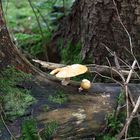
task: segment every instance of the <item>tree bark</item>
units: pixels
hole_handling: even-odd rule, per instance
[[[25,57],[20,52],[17,48],[12,41],[12,40],[8,31],[4,17],[3,13],[2,4],[1,0],[0,1],[0,67],[1,69],[6,67],[10,65],[12,65],[16,67],[16,68],[26,72],[32,72],[30,71],[32,67],[31,66],[31,65]]]
[[[113,0],[76,0],[72,7],[72,11],[69,16],[64,18],[58,30],[53,37],[52,41],[52,45],[55,47],[58,41],[63,38],[64,42],[63,46],[66,47],[67,43],[71,41],[74,46],[78,42],[80,42],[82,46],[81,53],[82,58],[84,59],[86,63],[90,63],[103,64],[107,63],[106,58],[107,56],[113,64],[113,58],[110,54],[106,49],[105,46],[116,52],[119,57],[123,59],[127,62],[133,62],[133,57],[130,53],[130,48],[129,39],[127,34],[124,29],[120,23]],[[140,49],[139,44],[140,46],[139,30],[140,32],[140,4],[139,0],[115,0],[116,5],[120,15],[122,21],[124,25],[130,34],[131,35],[134,54],[138,60],[140,59],[139,55]]]

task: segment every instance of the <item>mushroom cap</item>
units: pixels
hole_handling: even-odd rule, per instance
[[[86,89],[86,90],[90,88],[91,88],[91,82],[89,80],[85,79],[83,79],[80,85],[80,86],[82,89]]]
[[[53,70],[50,72],[51,75],[55,75],[57,73],[61,70],[61,68],[57,68]]]
[[[76,76],[84,73],[87,72],[88,68],[86,66],[79,64],[74,64],[69,66],[68,66],[61,68],[61,69],[56,75],[57,78],[68,78]]]

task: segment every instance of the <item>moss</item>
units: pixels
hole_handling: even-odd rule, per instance
[[[68,99],[63,90],[59,90],[57,91],[56,91],[54,95],[50,95],[48,98],[48,100],[54,103],[62,104],[67,102]]]
[[[42,109],[44,109],[42,110],[46,112],[49,111],[50,107],[46,104],[47,105],[43,105]]]
[[[58,127],[58,122],[54,121],[53,121],[46,123],[45,126],[44,136],[47,140],[51,140],[56,131]]]
[[[3,100],[4,104],[4,110],[7,117],[7,118],[11,120],[12,119],[14,119],[20,116],[24,115],[24,114],[29,106],[33,104],[33,102],[34,104],[36,100],[30,95],[30,91],[29,91],[25,89],[23,90],[24,89],[13,88],[9,88],[9,92],[7,89],[7,94],[5,95]]]
[[[117,99],[118,104],[120,105],[125,104],[125,93],[122,91],[119,95]]]
[[[36,120],[32,119],[26,119],[28,120],[24,120],[22,124],[21,133],[22,133],[20,139],[21,140],[41,140],[41,139],[38,133]]]
[[[5,69],[0,71],[0,86],[2,89],[6,87],[4,86],[12,86],[16,85],[16,83],[23,81],[27,79],[29,80],[31,78],[31,74],[24,73],[23,71],[16,70],[16,68],[11,66],[12,67],[8,67]]]
[[[2,132],[5,128],[1,119],[0,120],[0,136],[2,136]]]
[[[19,82],[30,80],[31,77],[32,76],[21,71],[17,71],[14,67],[9,67],[4,70],[0,72],[0,92],[2,103],[3,108],[8,120],[9,119],[12,120],[18,117],[23,115],[28,107],[36,101],[35,98],[34,98],[30,95],[30,91],[26,89],[19,88],[15,85],[17,84],[21,83]]]
[[[22,124],[21,131],[21,136],[19,140],[50,140],[52,139],[54,134],[55,134],[58,127],[58,122],[54,121],[51,121],[46,123],[44,128],[42,132],[41,130],[41,133],[38,133],[37,122],[35,119],[29,118],[25,120],[24,120]]]

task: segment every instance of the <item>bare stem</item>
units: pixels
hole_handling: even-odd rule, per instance
[[[15,136],[14,136],[6,124],[3,117],[2,113],[1,111],[0,115],[2,122],[10,135],[12,139],[12,140],[16,140]],[[3,110],[2,106],[1,105],[1,110]]]
[[[31,8],[32,8],[32,10],[36,18],[36,20],[38,24],[40,31],[43,41],[45,40],[45,38],[41,27],[39,19],[33,6],[31,0],[28,0],[29,3]],[[46,50],[46,52],[44,53],[47,60],[48,62],[49,60],[48,56],[47,52],[48,54],[46,47],[46,45],[45,47],[43,43],[44,48],[43,46],[44,50]]]
[[[127,130],[133,118],[137,112],[138,109],[140,105],[140,96],[139,96],[135,106],[129,118],[127,119],[125,124],[122,130],[119,135],[118,134],[117,140],[121,140],[121,139],[124,134],[126,130],[126,128]]]

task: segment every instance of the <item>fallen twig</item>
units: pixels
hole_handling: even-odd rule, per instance
[[[14,136],[6,124],[3,117],[2,113],[1,111],[0,115],[2,122],[10,135],[12,139],[12,140],[16,140],[15,136]],[[3,110],[2,106],[1,105],[1,110]]]
[[[122,130],[118,136],[117,135],[117,140],[121,140],[122,137],[128,128],[133,118],[137,112],[138,109],[140,105],[140,96],[139,96],[134,109],[133,110],[129,118],[127,119],[125,124]]]

